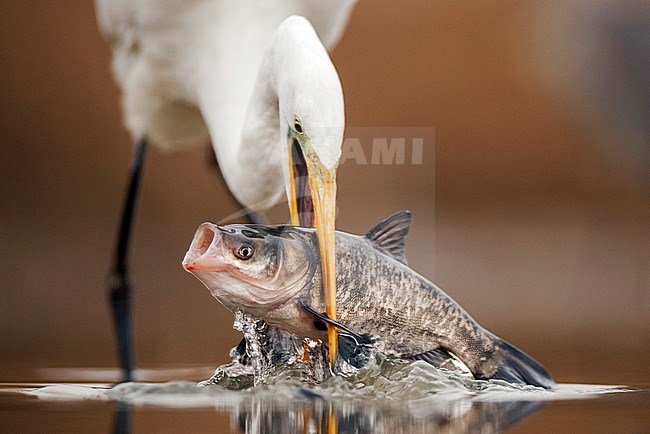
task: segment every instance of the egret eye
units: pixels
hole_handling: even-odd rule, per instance
[[[242,260],[246,260],[250,259],[253,255],[254,251],[253,247],[247,244],[243,244],[237,249],[235,253],[236,257]]]
[[[296,131],[300,134],[304,133],[303,132],[303,129],[299,119],[297,118],[299,117],[295,117],[294,120],[294,125],[295,131]]]

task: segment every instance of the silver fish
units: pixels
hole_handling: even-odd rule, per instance
[[[338,323],[319,313],[325,311],[321,278],[318,243],[314,229],[290,226],[236,225],[220,226],[204,222],[198,229],[183,262],[184,268],[195,275],[210,291],[214,297],[232,311],[240,310],[279,328],[304,337],[326,340],[326,322],[339,326],[348,332],[343,335],[361,346],[368,336],[379,336],[383,341],[385,354],[399,358],[424,360],[437,366],[451,358],[460,360],[477,379],[497,379],[549,388],[554,384],[549,373],[537,361],[482,327],[444,291],[409,267],[404,254],[404,239],[411,225],[410,213],[402,210],[379,223],[364,236],[336,232],[336,255]]]

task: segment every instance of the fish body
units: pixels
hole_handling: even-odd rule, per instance
[[[407,265],[403,250],[404,240],[411,223],[410,213],[402,211],[377,224],[365,237],[341,232],[336,232],[336,255],[338,322],[357,333],[381,337],[386,355],[409,359],[420,359],[434,363],[445,353],[460,359],[478,379],[498,378],[517,383],[551,387],[553,382],[547,371],[536,361],[482,327],[459,305],[441,289]],[[238,225],[219,226],[205,222],[198,230],[183,263],[185,268],[201,280],[216,298],[232,311],[241,310],[274,326],[297,334],[302,337],[325,340],[327,333],[322,321],[311,312],[325,312],[316,234],[314,229],[288,226]]]

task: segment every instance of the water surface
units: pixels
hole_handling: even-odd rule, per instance
[[[552,391],[526,386],[516,386],[500,381],[475,381],[454,373],[438,370],[423,362],[415,362],[396,366],[384,366],[350,377],[332,377],[319,384],[309,384],[293,380],[284,380],[243,390],[229,390],[220,386],[202,386],[193,381],[150,381],[115,385],[89,382],[40,384],[5,384],[0,387],[0,431],[77,432],[183,432],[258,433],[414,433],[444,432],[455,433],[530,431],[646,432],[650,424],[650,395],[647,391],[618,386],[560,384]],[[54,378],[75,376],[81,380],[105,378],[109,370],[41,370]],[[137,371],[137,378],[159,378],[193,374],[191,369]],[[193,375],[204,375],[206,369],[194,370]]]

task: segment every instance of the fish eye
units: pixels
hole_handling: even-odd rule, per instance
[[[294,119],[294,129],[300,134],[302,134],[304,132],[302,126],[298,117],[296,116]]]
[[[242,260],[246,260],[250,259],[253,255],[254,251],[253,247],[247,244],[243,244],[236,250],[235,255],[236,257]]]

